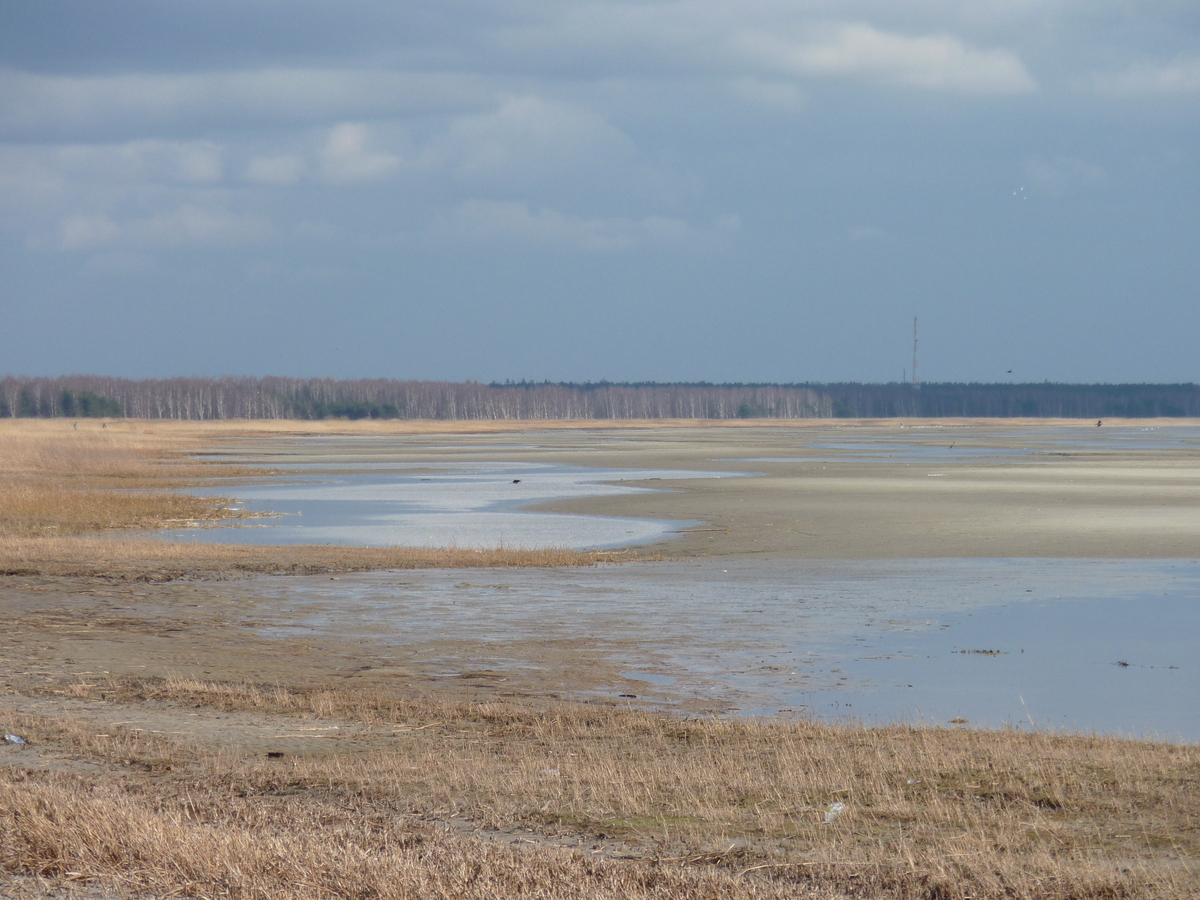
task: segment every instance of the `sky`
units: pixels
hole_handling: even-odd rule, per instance
[[[912,375],[914,317],[918,317],[922,381],[1200,382],[1200,5],[1193,0],[950,0],[315,0],[0,0],[0,374],[149,377],[243,375],[451,380],[800,382],[899,381]]]

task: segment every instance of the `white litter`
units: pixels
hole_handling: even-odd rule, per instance
[[[9,743],[16,745],[24,745],[28,742],[20,736],[13,734],[4,734],[4,740]]]
[[[825,824],[829,824],[835,821],[841,814],[845,810],[846,806],[843,802],[836,802],[829,805],[826,810],[824,821]]]

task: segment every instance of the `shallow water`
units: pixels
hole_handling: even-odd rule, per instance
[[[960,717],[981,726],[1095,731],[1200,741],[1200,565],[1194,560],[934,560],[669,562],[563,570],[430,571],[368,574],[335,582],[313,579],[264,585],[275,605],[301,617],[292,626],[268,628],[271,633],[332,632],[374,644],[397,646],[452,641],[477,641],[489,647],[471,665],[503,670],[531,665],[510,649],[523,641],[589,641],[626,677],[606,692],[612,697],[633,693],[665,705],[749,714],[794,713],[877,724],[898,721],[944,723]],[[463,661],[444,660],[447,675]]]
[[[528,510],[527,506],[561,499],[634,493],[653,490],[630,482],[733,475],[672,470],[601,470],[550,464],[487,462],[415,463],[310,459],[295,463],[306,471],[306,478],[274,478],[268,483],[193,491],[200,496],[220,496],[234,492],[248,510],[264,516],[225,527],[169,530],[154,535],[162,540],[249,544],[324,544],[378,547],[538,548],[601,549],[653,542],[695,523],[665,520],[545,513]]]

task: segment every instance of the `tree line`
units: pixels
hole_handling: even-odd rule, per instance
[[[1200,386],[1193,384],[979,384],[975,383],[785,384],[496,382],[492,383],[272,377],[126,379],[87,375],[53,377],[7,376],[0,380],[0,417],[125,417],[151,419],[308,419],[341,418],[475,420],[534,419],[656,419],[969,417],[1200,417]]]

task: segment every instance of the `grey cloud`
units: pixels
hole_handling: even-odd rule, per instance
[[[309,123],[340,119],[463,111],[482,108],[492,103],[496,92],[484,80],[470,75],[414,72],[267,69],[252,71],[162,75],[139,73],[85,77],[49,76],[10,71],[0,72],[0,136],[19,137],[74,135],[147,134],[174,127],[192,130],[202,123],[226,127],[237,122],[241,127]]]
[[[986,41],[988,29],[978,15],[969,19],[952,14],[947,4],[906,5],[898,15],[896,4],[872,3],[851,4],[754,2],[740,3],[714,0],[698,3],[602,3],[567,7],[496,30],[490,38],[500,51],[537,60],[568,73],[617,67],[634,76],[723,74],[733,79],[785,74],[795,78],[855,77],[925,89],[984,94],[1029,92],[1037,86],[1015,48],[1002,46],[981,47],[946,29],[947,19],[971,25]],[[885,28],[873,23],[880,19],[893,24]]]
[[[335,184],[361,183],[380,180],[394,173],[402,163],[399,156],[374,149],[370,144],[370,130],[363,123],[341,123],[332,130],[325,145],[320,152],[321,170],[326,180]]]
[[[527,95],[504,95],[492,110],[440,118],[434,127],[428,127],[418,139],[401,127],[374,127],[365,123],[340,123],[332,129],[318,153],[321,175],[331,184],[349,184],[379,180],[395,176],[428,184],[458,181],[510,191],[625,165],[637,155],[634,141],[600,115],[583,106]]]
[[[6,217],[24,226],[33,247],[52,245],[70,249],[101,244],[116,238],[114,218],[124,206],[134,202],[143,212],[174,207],[191,198],[200,198],[224,180],[225,147],[210,141],[137,140],[118,144],[45,146],[37,145],[0,145],[0,170],[8,175],[0,177],[0,209]],[[47,229],[58,235],[50,238]]]
[[[976,49],[946,33],[913,37],[881,31],[869,25],[859,23],[834,26],[815,39],[792,42],[764,32],[743,33],[737,41],[747,57],[782,72],[790,72],[800,76],[837,77],[860,77],[917,88],[968,94],[1003,94],[1026,93],[1036,90],[1036,84],[1020,59],[1009,51]]]

